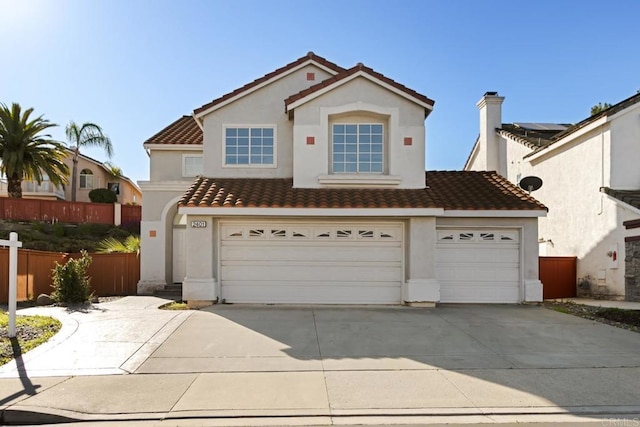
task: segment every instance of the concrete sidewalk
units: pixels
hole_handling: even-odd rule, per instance
[[[114,301],[73,308],[57,307],[35,307],[18,310],[18,315],[36,315],[51,316],[61,321],[62,329],[46,343],[25,354],[20,358],[0,367],[0,378],[25,377],[121,374],[133,372],[193,312],[157,310],[158,307],[170,301],[154,297],[125,297]]]
[[[205,310],[179,313],[156,310],[158,301],[131,298],[103,305],[96,311],[69,314],[85,332],[68,338],[17,369],[13,378],[0,379],[0,423],[37,423],[69,420],[135,422],[145,425],[297,425],[475,423],[572,421],[579,422],[640,418],[640,334],[534,306],[447,305],[434,309],[400,307],[214,306]],[[46,354],[63,356],[63,347],[82,348],[83,339],[96,336],[115,346],[120,328],[130,329],[138,349],[107,363],[97,358],[103,367],[90,372],[135,372],[131,375],[39,376],[63,371],[45,368]],[[104,327],[111,333],[95,334]]]
[[[552,301],[567,302],[572,302],[576,304],[588,305],[590,306],[608,308],[616,308],[628,310],[640,310],[640,302],[619,301],[615,300],[606,300],[583,298],[579,298],[565,298],[555,299]]]

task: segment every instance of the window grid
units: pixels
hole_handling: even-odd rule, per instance
[[[79,187],[83,189],[90,189],[94,188],[94,179],[92,171],[88,169],[84,169],[80,172],[79,179]]]
[[[333,124],[333,173],[383,173],[383,124]]]
[[[274,128],[241,127],[233,128],[230,127],[225,129],[225,165],[250,165],[254,164],[263,165],[274,165]]]
[[[196,177],[194,176],[202,175],[203,171],[203,156],[184,156],[184,176],[189,177]]]

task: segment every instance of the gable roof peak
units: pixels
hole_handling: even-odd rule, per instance
[[[411,98],[418,103],[425,106],[426,116],[430,113],[435,103],[433,100],[407,87],[359,62],[354,66],[341,72],[297,93],[290,96],[285,100],[285,107],[286,111],[294,109],[299,105],[298,101],[318,93],[326,88],[335,87],[334,85],[339,85],[349,80],[354,74],[363,73],[384,84],[389,86],[400,93]]]
[[[194,110],[194,116],[197,117],[220,104],[222,104],[231,99],[237,97],[242,96],[278,77],[311,61],[324,68],[334,75],[345,71],[345,69],[330,61],[316,54],[310,50],[306,55],[299,58],[292,62],[248,83],[241,87],[211,101]]]

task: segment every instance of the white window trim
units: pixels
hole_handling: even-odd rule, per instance
[[[182,154],[182,177],[186,177],[191,178],[198,176],[196,175],[188,175],[186,169],[186,158],[189,157],[196,158],[200,158],[204,159],[202,154]]]
[[[94,189],[96,188],[95,175],[91,169],[87,168],[83,168],[78,175],[78,188],[84,190],[89,190]],[[91,177],[91,186],[83,186],[81,185],[82,179],[80,178],[84,176],[85,178],[84,180],[86,185],[87,181],[87,177]],[[90,174],[83,174],[82,172],[84,171],[87,170],[91,172]]]
[[[222,126],[222,142],[221,146],[222,154],[222,168],[236,169],[241,168],[273,169],[277,167],[277,148],[278,144],[277,131],[277,124],[226,124]],[[274,136],[273,149],[273,164],[247,164],[243,165],[235,164],[226,164],[226,128],[272,128]]]
[[[321,133],[320,138],[329,142],[329,149],[332,154],[332,144],[329,117],[340,114],[355,112],[368,112],[388,117],[385,145],[385,156],[383,159],[384,171],[382,174],[378,173],[371,173],[353,174],[343,173],[333,174],[332,167],[332,157],[329,158],[327,174],[342,178],[350,176],[389,176],[397,175],[397,171],[395,171],[394,156],[391,147],[392,141],[396,140],[400,134],[399,123],[399,108],[395,107],[389,108],[359,101],[354,103],[333,107],[320,107],[320,125]]]
[[[381,122],[334,122],[331,124],[330,137],[330,168],[330,174],[338,176],[355,176],[353,175],[362,176],[371,176],[380,175],[385,176],[385,170],[387,167],[388,156],[387,152],[389,152],[388,141],[385,141],[385,134],[386,128],[385,123]],[[375,125],[379,125],[383,127],[382,138],[383,136],[382,145],[383,150],[382,153],[382,171],[378,172],[365,171],[347,172],[336,172],[334,169],[334,164],[335,162],[333,158],[334,150],[334,133],[333,128],[337,125],[354,125],[357,127],[360,125],[367,125],[371,126]],[[360,165],[359,157],[360,143],[359,138],[360,134],[359,129],[357,134],[358,138],[356,142],[356,154],[357,158],[356,163],[356,168],[359,169]],[[368,154],[372,155],[375,153],[370,153]]]

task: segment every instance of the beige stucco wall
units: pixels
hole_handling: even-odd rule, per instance
[[[150,150],[150,181],[154,182],[165,181],[193,181],[193,177],[183,176],[183,160],[184,156],[202,156],[203,152],[201,146],[196,150],[166,150],[156,149]]]
[[[79,157],[77,168],[77,182],[76,201],[81,202],[90,202],[89,193],[92,190],[98,188],[107,188],[107,184],[111,182],[120,182],[120,193],[117,199],[118,203],[123,204],[142,204],[142,194],[140,190],[129,182],[125,180],[112,178],[103,167],[82,157]],[[93,187],[89,188],[80,188],[80,174],[85,169],[90,170],[93,174]],[[65,200],[72,201],[72,179],[70,175],[69,182],[64,187]],[[69,167],[71,173],[73,169],[73,164],[72,157],[68,156],[64,161]]]
[[[385,174],[401,177],[401,182],[394,188],[423,188],[425,184],[424,166],[425,162],[425,145],[424,108],[391,91],[380,86],[363,77],[358,77],[341,86],[314,99],[296,108],[294,118],[294,153],[296,161],[294,167],[294,186],[299,187],[315,188],[324,186],[317,177],[330,174],[331,139],[331,123],[351,118],[356,122],[363,116],[378,116],[385,125],[386,146],[385,155]],[[315,137],[315,145],[307,145],[305,139],[310,136]],[[404,137],[412,137],[412,145],[404,145]]]
[[[578,256],[577,275],[579,289],[588,292],[613,296],[624,296],[624,262],[624,251],[622,222],[629,216],[621,211],[620,205],[601,192],[600,188],[623,178],[612,166],[611,147],[628,143],[617,138],[612,146],[613,128],[620,133],[625,132],[615,124],[605,124],[534,160],[522,159],[523,151],[529,151],[518,143],[509,142],[509,179],[515,183],[518,173],[522,176],[535,175],[543,179],[543,187],[532,194],[549,208],[548,216],[539,220],[539,237],[541,241],[541,252],[548,256]],[[608,253],[613,250],[617,251],[619,263],[613,264]],[[627,176],[638,174],[627,171]],[[637,156],[628,151],[630,157]]]
[[[204,143],[205,147],[204,168],[204,175],[211,177],[277,178],[293,177],[293,154],[292,145],[293,125],[285,112],[284,100],[290,96],[327,78],[331,75],[314,65],[310,64],[232,103],[222,107],[204,117]],[[256,125],[275,126],[276,162],[276,166],[224,166],[223,150],[225,125],[238,126]],[[309,81],[305,78],[308,72],[315,72],[315,80]]]
[[[187,188],[190,182],[174,182],[169,184],[167,189],[163,190],[161,186],[147,181],[139,183],[144,192],[145,202],[142,207],[141,236],[141,251],[140,255],[141,265],[141,279],[138,285],[138,293],[150,293],[154,290],[172,282],[173,219],[177,211],[177,202]]]
[[[640,151],[639,147],[640,137],[640,104],[637,104],[615,116],[610,124],[610,136],[612,143],[610,148],[611,156],[611,164],[616,166],[611,167],[609,187],[620,190],[636,190],[640,189]]]

